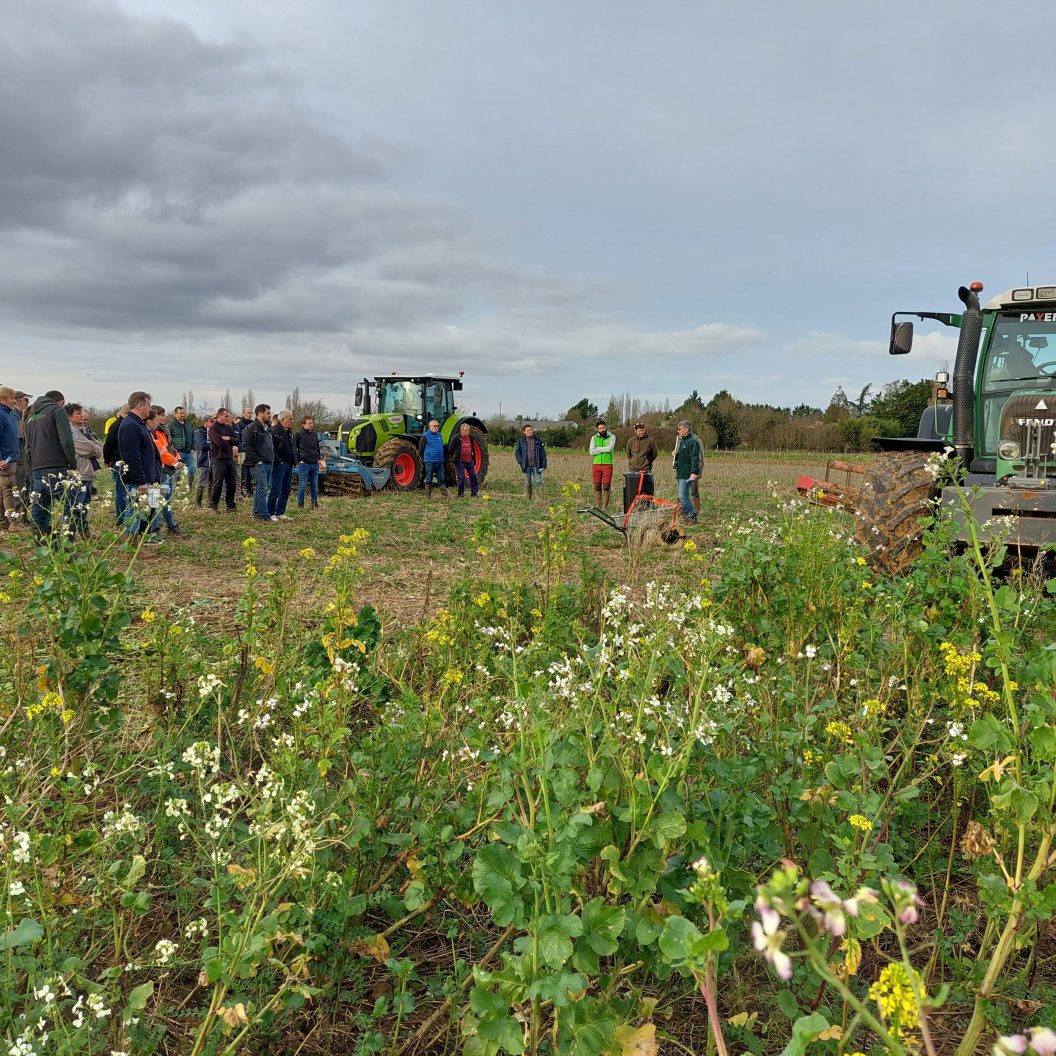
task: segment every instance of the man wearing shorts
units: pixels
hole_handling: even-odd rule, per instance
[[[598,419],[596,423],[596,432],[590,441],[589,450],[592,460],[592,475],[595,497],[595,507],[606,510],[609,506],[613,466],[613,454],[616,443],[616,436],[608,433],[606,421]]]

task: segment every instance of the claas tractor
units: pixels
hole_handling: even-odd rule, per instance
[[[418,452],[419,440],[429,421],[437,419],[446,446],[464,423],[469,425],[476,473],[481,481],[486,477],[489,461],[486,426],[479,418],[461,412],[455,403],[455,393],[463,389],[462,372],[456,377],[432,375],[402,375],[395,373],[364,380],[356,387],[355,400],[358,416],[341,424],[336,439],[341,455],[375,468],[391,471],[386,487],[399,491],[413,491],[421,486],[424,468]],[[362,486],[361,477],[347,474],[342,481],[345,491],[358,491]],[[454,460],[448,457],[446,468],[447,483],[455,484]],[[337,481],[332,479],[327,483],[332,487]]]
[[[883,454],[859,468],[860,487],[813,482],[813,499],[836,496],[842,505],[858,509],[858,536],[870,550],[874,564],[889,571],[903,571],[922,550],[923,518],[931,514],[936,500],[951,511],[960,543],[969,542],[967,504],[980,540],[1005,543],[1011,552],[1028,559],[1056,542],[1056,285],[1015,287],[980,304],[981,282],[958,289],[964,312],[896,312],[892,317],[889,351],[893,355],[909,354],[913,341],[913,323],[902,317],[933,320],[959,331],[951,388],[948,372],[936,375],[933,403],[923,413],[916,438],[877,438]],[[936,483],[935,462],[947,456],[959,460],[964,490]]]

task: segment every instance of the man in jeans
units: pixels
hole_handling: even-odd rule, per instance
[[[235,463],[238,453],[238,446],[231,413],[227,408],[221,407],[217,411],[215,420],[208,430],[212,485],[210,495],[210,508],[215,512],[219,512],[219,503],[222,491],[226,491],[225,497],[227,511],[236,510],[236,476]]]
[[[435,418],[431,420],[419,441],[418,450],[424,465],[423,479],[427,498],[431,499],[434,480],[439,486],[443,497],[448,498],[449,494],[446,483],[445,446],[439,430],[439,423]]]
[[[547,455],[543,439],[534,434],[534,427],[526,422],[522,428],[522,437],[518,439],[515,450],[515,458],[525,478],[528,501],[533,498],[533,486],[538,488],[542,496],[542,471],[547,468]]]
[[[325,464],[318,435],[314,429],[314,420],[307,416],[302,422],[302,429],[293,435],[294,453],[297,465],[298,485],[298,495],[297,502],[299,509],[304,507],[306,486],[310,485],[310,502],[313,509],[318,508],[318,474]]]
[[[171,447],[179,457],[186,470],[189,490],[193,493],[196,470],[196,463],[194,447],[194,429],[187,417],[185,408],[181,406],[176,406],[173,412],[173,420],[167,423]]]
[[[156,425],[156,418],[152,417],[151,396],[143,390],[130,393],[128,401],[129,413],[111,428],[118,430],[118,452],[124,486],[128,496],[128,506],[125,516],[127,534],[132,537],[141,532],[145,534],[144,542],[154,545],[162,542],[156,531],[157,523],[156,500],[159,496],[162,467],[161,459],[150,433],[150,425]]]
[[[201,507],[204,494],[210,491],[211,485],[211,468],[209,462],[209,451],[208,430],[215,420],[214,416],[208,414],[203,420],[201,425],[195,430],[194,439],[195,456],[197,465],[197,482],[194,492],[195,504]]]
[[[7,530],[17,522],[18,515],[16,510],[14,493],[17,467],[20,452],[19,443],[19,417],[15,412],[16,390],[3,385],[0,389],[0,531]]]
[[[454,461],[458,497],[464,497],[466,480],[468,475],[472,497],[478,497],[478,480],[476,470],[474,447],[470,425],[462,422],[459,433],[453,435],[448,447],[448,453]]]
[[[30,474],[31,516],[35,531],[42,536],[49,536],[55,528],[52,515],[53,505],[58,501],[63,525],[67,520],[77,489],[71,486],[71,472],[76,470],[76,455],[69,417],[66,413],[64,395],[52,389],[33,403],[26,426],[26,448]]]
[[[677,426],[677,439],[673,458],[678,496],[683,517],[689,524],[697,523],[697,513],[692,503],[690,493],[691,484],[698,479],[701,466],[700,451],[691,423],[687,420],[680,420]]]
[[[241,434],[241,448],[245,455],[244,466],[248,468],[254,485],[253,502],[253,518],[261,523],[276,523],[279,518],[268,513],[268,496],[270,491],[274,458],[274,443],[270,428],[270,406],[259,403],[254,410],[254,421],[243,427]]]
[[[292,419],[292,411],[285,409],[278,413],[275,423],[271,427],[274,449],[271,485],[268,498],[268,513],[279,520],[289,520],[285,512],[292,484],[292,472],[295,461],[293,440],[291,431]]]
[[[82,484],[76,495],[76,500],[72,508],[71,524],[75,532],[85,538],[90,535],[88,515],[90,502],[95,493],[94,479],[101,467],[101,460],[103,456],[103,446],[95,436],[88,423],[89,415],[82,405],[74,403],[66,405],[66,411],[70,419],[77,459],[77,468]]]

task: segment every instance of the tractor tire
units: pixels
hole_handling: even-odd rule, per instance
[[[475,458],[475,465],[479,486],[483,486],[489,467],[489,454],[486,436],[479,428],[471,426],[470,432]],[[445,478],[448,486],[455,486],[457,482],[454,457],[447,457],[445,464]]]
[[[381,445],[376,453],[373,464],[376,468],[388,468],[392,471],[386,487],[397,491],[406,492],[420,489],[423,477],[423,464],[416,447],[413,443],[405,439],[393,438]]]
[[[880,457],[864,466],[865,481],[860,494],[857,528],[858,539],[867,547],[869,563],[878,570],[893,574],[905,573],[923,550],[923,518],[932,514],[932,500],[940,494],[932,474],[927,468],[927,456],[912,452],[893,452]]]

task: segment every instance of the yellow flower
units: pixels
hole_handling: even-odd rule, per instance
[[[254,537],[247,537],[242,544],[245,549],[250,549],[258,544],[258,540]]]
[[[445,684],[457,686],[461,684],[464,678],[464,673],[460,670],[456,668],[448,668],[443,675],[443,680]]]
[[[43,577],[38,576],[34,576],[34,582],[36,586],[41,586],[44,582]]]
[[[873,823],[862,815],[858,814],[849,816],[848,820],[852,827],[864,832],[872,831]]]
[[[861,590],[868,590],[873,587],[873,583],[869,581],[863,580],[861,584]]]
[[[869,997],[877,1003],[882,1018],[888,1023],[895,1034],[902,1041],[920,1041],[912,1032],[919,1022],[919,1005],[918,994],[922,994],[924,990],[917,973],[900,962],[893,962],[884,968],[876,982],[869,988]]]
[[[0,591],[0,604],[7,604],[11,602],[11,597],[6,593]]]
[[[305,559],[310,559],[316,556],[315,550],[311,547],[305,547],[299,551],[299,556]]]
[[[177,624],[172,624],[169,628],[168,633],[173,637],[180,636],[183,632],[183,628]]]
[[[145,623],[153,623],[156,619],[156,614],[152,610],[148,609],[141,612],[141,620]]]
[[[487,592],[483,592],[473,598],[473,602],[477,607],[484,608],[491,600],[490,596]]]
[[[867,563],[866,558],[859,556],[856,560],[856,565],[864,567]]]
[[[274,669],[274,665],[262,657],[256,657],[254,660],[254,664],[260,671],[266,675],[270,675]]]
[[[698,548],[696,543],[691,539],[687,539],[684,543],[682,547],[684,551],[691,553],[695,552]]]
[[[60,769],[56,766],[52,766],[50,771],[51,777],[59,777],[61,773]]]
[[[845,722],[834,720],[828,723],[825,728],[825,732],[832,738],[840,741],[848,745],[853,744],[853,734],[851,729]]]
[[[256,566],[252,564],[247,564],[245,570],[245,574],[248,578],[254,576],[258,574],[258,570]]]
[[[487,547],[482,546],[477,548],[477,554],[485,558],[488,555],[489,551]]]

